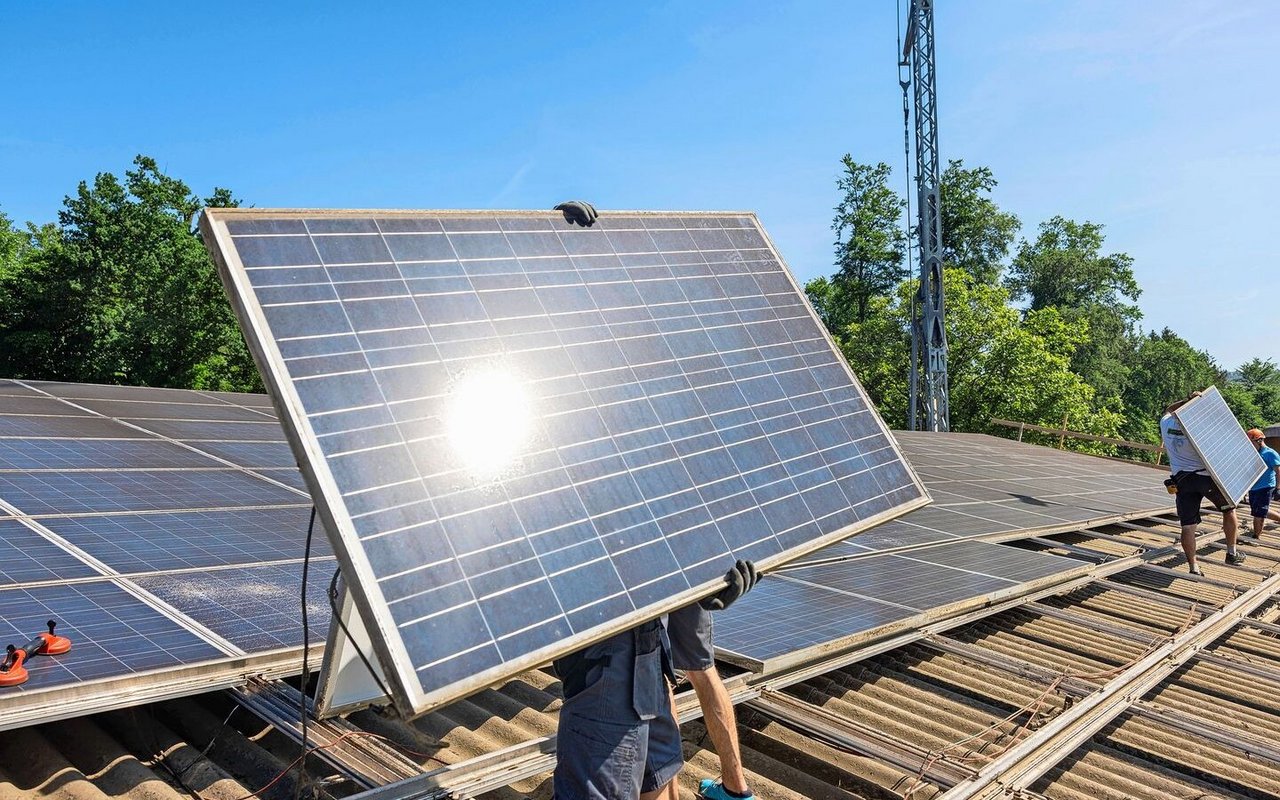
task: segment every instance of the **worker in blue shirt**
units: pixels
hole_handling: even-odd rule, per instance
[[[1277,489],[1277,477],[1280,472],[1280,454],[1266,444],[1263,431],[1254,427],[1246,433],[1266,465],[1266,470],[1250,490],[1248,495],[1253,523],[1253,538],[1260,538],[1267,518],[1280,523],[1280,512],[1270,511],[1270,503]]]

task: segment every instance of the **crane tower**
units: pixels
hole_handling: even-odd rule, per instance
[[[942,231],[939,188],[940,180],[934,45],[933,0],[911,0],[900,67],[909,67],[914,101],[913,107],[917,193],[917,239],[919,250],[919,286],[913,306],[909,425],[912,430],[949,431],[949,409],[942,259]]]

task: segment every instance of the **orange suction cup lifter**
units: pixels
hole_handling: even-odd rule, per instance
[[[18,648],[11,644],[7,648],[7,655],[3,665],[0,665],[0,687],[16,686],[26,682],[30,675],[24,665],[27,655],[26,651]]]
[[[39,634],[39,637],[44,640],[44,645],[40,652],[50,655],[59,655],[65,653],[71,649],[72,643],[70,639],[55,634],[54,631],[57,624],[55,620],[47,620],[48,632]]]
[[[55,634],[56,621],[48,620],[48,633],[41,633],[23,648],[18,648],[11,644],[7,646],[7,655],[0,669],[0,687],[16,686],[26,682],[30,676],[24,663],[32,656],[39,654],[57,655],[65,653],[71,649],[72,643],[70,639]]]

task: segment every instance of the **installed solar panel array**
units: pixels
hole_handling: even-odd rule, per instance
[[[266,378],[289,412],[284,422],[303,464],[401,707],[417,712],[710,592],[736,556],[770,565],[922,503],[924,494],[752,215],[606,213],[592,230],[571,227],[557,213],[297,212],[210,209],[201,222]]]
[[[850,646],[862,637],[886,635],[894,626],[919,625],[923,614],[963,603],[984,602],[1035,581],[1063,580],[1088,567],[1075,560],[966,539],[981,537],[1022,538],[1171,511],[1172,501],[1162,485],[1165,470],[973,434],[894,432],[895,437],[935,502],[930,507],[912,512],[858,536],[820,549],[801,561],[808,564],[769,576],[757,589],[716,618],[717,648],[729,659],[757,670],[772,671]]]
[[[912,512],[847,541],[835,543],[804,558],[809,562],[964,538],[1031,535],[1088,527],[1116,520],[1165,512],[1172,509],[1172,499],[1163,488],[1164,469],[1047,448],[979,434],[905,432],[896,430],[894,436],[934,501],[929,507]]]
[[[1267,468],[1216,387],[1211,386],[1203,395],[1190,401],[1173,413],[1225,497],[1237,503]]]
[[[721,656],[757,671],[770,672],[813,659],[815,652],[832,652],[848,647],[865,634],[888,635],[897,627],[917,627],[925,622],[925,612],[936,614],[968,604],[985,603],[1045,580],[1060,581],[1088,570],[1091,565],[1074,560],[995,544],[962,541],[938,545],[907,554],[879,554],[851,560],[789,569],[769,576],[737,604],[715,616],[716,647]]]
[[[296,661],[301,638],[298,602],[301,557],[310,504],[291,459],[281,430],[263,396],[0,380],[0,643],[25,643],[53,617],[75,645],[65,656],[33,658],[29,683],[0,691],[0,721],[25,720],[31,711],[62,715],[76,713],[75,704],[51,702],[47,696],[75,683],[78,704],[100,703],[122,679],[132,678],[130,697],[145,697],[150,687],[193,665],[244,660],[250,654],[263,669]],[[318,544],[311,598],[313,624],[324,625],[329,614],[323,587],[336,565],[324,541]]]

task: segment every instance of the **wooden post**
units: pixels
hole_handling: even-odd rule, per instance
[[[1022,442],[1023,440],[1023,433],[1025,429],[1025,422],[1020,422],[1018,428],[1018,434],[1017,441]]]
[[[1059,440],[1058,449],[1064,449],[1065,445],[1065,438],[1068,428],[1068,414],[1064,414],[1062,428]]]

